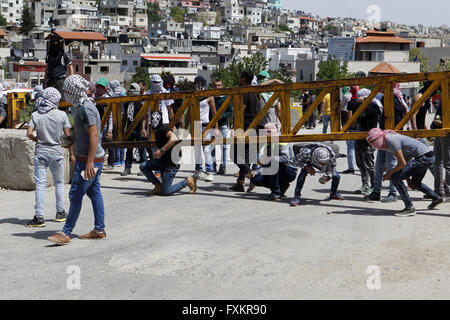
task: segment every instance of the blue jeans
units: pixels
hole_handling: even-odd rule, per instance
[[[384,150],[378,150],[375,164],[375,168],[374,185],[373,192],[381,192],[383,176],[385,171],[390,171],[396,166],[397,162],[395,155],[391,153]],[[394,185],[391,179],[389,186],[389,194],[397,194],[397,190]]]
[[[434,164],[435,160],[434,155],[430,157],[423,155],[419,157],[407,162],[406,166],[400,171],[394,174],[391,179],[395,186],[399,192],[406,207],[408,208],[412,206],[412,202],[409,196],[407,189],[402,180],[404,180],[410,177],[413,183],[418,190],[429,196],[434,200],[439,199],[439,195],[424,184],[423,185],[422,181],[428,169]]]
[[[100,184],[100,177],[103,166],[103,162],[95,162],[93,167],[98,168],[97,173],[93,179],[86,181],[83,177],[81,172],[85,170],[86,164],[85,162],[76,161],[73,175],[71,188],[69,192],[70,206],[66,221],[62,231],[65,235],[70,235],[74,228],[78,219],[82,206],[82,201],[85,194],[90,198],[92,204],[94,215],[94,230],[99,231],[104,231],[105,227],[104,220],[104,204]]]
[[[306,179],[307,173],[307,171],[305,167],[304,169],[302,169],[297,179],[297,182],[294,196],[297,198],[301,198],[301,191],[304,185]],[[331,192],[329,193],[334,194],[338,191],[337,190],[340,182],[340,176],[337,172],[336,175],[332,177]]]
[[[162,195],[169,196],[179,191],[187,186],[187,182],[184,178],[181,182],[172,185],[174,179],[178,171],[178,167],[167,166],[161,159],[151,159],[141,164],[140,167],[141,172],[147,177],[148,181],[156,185],[162,185]],[[162,183],[156,177],[153,172],[154,170],[160,171]]]
[[[330,124],[331,116],[329,115],[322,115],[323,129],[323,133],[327,133],[328,125]]]
[[[123,148],[119,148],[114,150],[115,152],[115,164],[119,165],[125,161],[124,157],[125,153],[125,149]]]
[[[202,158],[202,157],[201,153],[202,149],[205,156],[205,168],[206,172],[210,173],[214,173],[213,165],[212,148],[214,148],[210,145],[203,146],[197,145],[199,146],[194,146],[195,166],[195,170],[198,171],[203,171]],[[212,135],[207,135],[206,134],[205,139],[210,139]],[[205,125],[202,125],[202,133],[206,127],[206,123]]]
[[[281,195],[281,190],[288,186],[291,182],[295,180],[297,172],[297,170],[291,167],[289,167],[282,163],[279,163],[279,169],[277,174],[271,175],[259,175],[252,179],[251,183],[257,186],[265,187],[270,189],[272,194],[277,195],[277,196]]]
[[[350,170],[354,170],[355,156],[355,140],[348,140],[346,141],[347,149],[347,155],[348,169]]]
[[[55,188],[56,208],[57,212],[64,212],[64,158],[62,155],[48,154],[35,154],[33,159],[34,169],[34,177],[36,186],[35,197],[35,216],[39,218],[44,218],[44,210],[45,196],[47,172],[47,168],[49,168],[52,174]]]
[[[445,193],[444,183],[448,186],[450,186],[450,136],[447,135],[446,137],[439,137],[435,138],[434,146],[435,160],[434,169],[435,185],[434,189],[436,192]],[[445,178],[443,177],[445,173]]]
[[[229,145],[225,143],[222,146],[222,165],[226,165],[228,157],[228,155]],[[229,129],[227,125],[224,125],[219,127],[219,130],[221,133],[222,138],[227,138]],[[214,145],[211,152],[213,163],[216,161],[216,149]]]

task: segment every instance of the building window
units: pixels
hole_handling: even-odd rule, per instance
[[[87,74],[91,74],[91,67],[85,67],[85,72],[83,73]]]
[[[100,73],[108,73],[109,71],[109,67],[107,66],[101,66],[100,69]]]
[[[128,60],[122,60],[122,63],[121,64],[125,66],[128,64],[127,61]]]
[[[138,61],[136,60],[134,60],[133,63],[134,66],[137,66],[138,65]]]
[[[75,72],[77,72],[78,74],[79,70],[79,66],[77,65],[75,65]]]

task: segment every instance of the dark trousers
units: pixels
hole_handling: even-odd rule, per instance
[[[304,169],[302,169],[297,179],[297,182],[295,192],[295,197],[300,198],[301,196],[301,191],[304,185],[307,175],[307,171],[305,167]],[[340,176],[337,172],[336,175],[332,177],[331,192],[329,193],[334,194],[338,191],[337,190],[340,182]]]
[[[316,112],[312,112],[314,113],[309,117],[305,123],[305,126],[308,127],[316,127]],[[310,106],[311,105],[304,105],[303,108],[303,116],[306,113]]]
[[[52,87],[56,89],[60,92],[61,96],[61,100],[66,100],[64,99],[63,88],[64,82],[66,78],[64,76],[63,78],[57,79],[48,79],[47,82],[46,87]]]
[[[391,180],[401,196],[404,203],[407,208],[412,206],[412,202],[409,196],[407,189],[402,180],[404,180],[411,177],[411,182],[415,185],[416,189],[422,192],[430,197],[434,200],[439,199],[439,195],[427,186],[421,182],[422,181],[428,169],[434,164],[435,160],[434,155],[429,157],[423,155],[419,157],[412,160],[408,161],[405,167],[401,171],[397,172],[392,176]]]
[[[125,168],[130,168],[132,167],[133,159],[133,154],[134,148],[127,148],[126,155],[125,164]],[[136,131],[133,131],[128,141],[145,141],[144,137],[143,139],[140,133]],[[139,159],[140,157],[139,163],[142,163],[146,161],[146,155],[147,157],[146,149],[144,148],[138,148],[139,152]]]
[[[281,190],[285,191],[291,182],[295,180],[297,174],[297,170],[291,167],[289,167],[282,163],[279,164],[279,169],[277,173],[273,175],[264,175],[262,174],[257,176],[251,180],[252,184],[258,186],[265,187],[270,189],[272,194],[274,194],[278,196],[281,195]]]
[[[374,163],[374,150],[366,141],[362,140],[357,140],[355,143],[355,157],[356,163],[361,173],[361,178],[363,186],[368,187],[373,187],[374,185],[375,170]]]

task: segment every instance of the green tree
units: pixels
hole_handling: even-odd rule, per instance
[[[196,22],[200,22],[204,25],[202,26],[206,26],[208,25],[208,21],[206,13],[200,12],[198,12],[195,16],[195,18],[194,18]]]
[[[145,85],[145,86],[147,90],[150,86],[150,77],[148,72],[148,68],[145,66],[136,66],[136,72],[133,76],[131,80],[131,83],[139,83],[137,82],[143,81]]]
[[[261,70],[266,70],[269,64],[270,60],[266,60],[261,53],[257,52],[250,57],[246,57],[241,60],[234,60],[227,68],[223,68],[215,71],[212,75],[211,79],[218,79],[222,80],[224,87],[228,88],[231,87],[235,87],[239,85],[240,75],[244,70],[248,70],[252,71],[256,76]]]
[[[284,24],[280,25],[279,25],[278,29],[280,30],[278,31],[286,32],[284,31],[291,32],[291,29],[286,25],[282,25]]]
[[[420,71],[423,72],[428,72],[431,70],[428,59],[422,52],[419,48],[411,48],[409,54],[409,58],[410,62],[416,61],[420,63]]]
[[[351,78],[355,77],[355,73],[348,73],[348,64],[349,63],[345,62],[341,65],[340,61],[333,59],[328,60],[320,62],[318,68],[319,66],[319,71],[316,76],[321,80],[331,80],[338,79]]]
[[[23,9],[21,20],[20,32],[21,34],[25,34],[31,31],[35,25],[35,22],[33,17],[28,6],[24,6]]]
[[[159,13],[160,13],[160,7],[158,2],[152,3],[147,2],[147,9],[148,21],[151,22],[157,22],[162,20],[162,18]]]
[[[187,9],[182,8],[177,6],[175,6],[170,9],[170,15],[175,22],[180,23],[184,23],[185,17],[185,16],[187,13]]]
[[[7,25],[7,21],[6,18],[4,18],[0,13],[0,26],[5,26]]]

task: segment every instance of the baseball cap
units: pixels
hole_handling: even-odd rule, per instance
[[[96,83],[97,85],[101,85],[105,87],[108,87],[109,83],[107,79],[103,78],[100,78]]]

